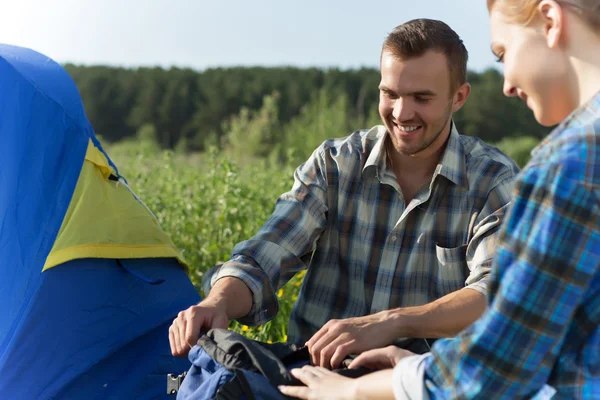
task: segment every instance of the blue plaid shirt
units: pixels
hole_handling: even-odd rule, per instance
[[[461,135],[453,127],[446,148],[429,184],[417,193],[410,203],[406,204],[395,175],[387,163],[385,127],[379,126],[367,131],[358,131],[345,138],[325,141],[295,173],[295,182],[291,191],[281,196],[271,217],[254,237],[237,245],[233,250],[231,260],[210,270],[204,277],[205,294],[220,277],[233,276],[242,279],[253,292],[253,309],[241,322],[250,325],[263,324],[278,312],[276,292],[298,271],[308,270],[290,318],[288,342],[303,343],[329,320],[365,315],[392,308],[426,304],[466,286],[485,294],[498,231],[519,168],[506,155],[475,138]]]
[[[425,370],[426,385],[433,398],[530,398],[547,383],[554,388],[559,399],[570,398],[600,399],[600,93],[561,124],[534,150],[532,160],[518,177],[511,208],[501,232],[490,284],[489,306],[483,317],[455,338],[436,342]]]

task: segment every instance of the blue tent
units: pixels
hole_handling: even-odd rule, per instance
[[[0,44],[0,399],[94,399],[173,398],[166,395],[166,373],[182,373],[189,368],[189,361],[170,356],[168,328],[178,312],[197,302],[199,295],[176,260],[167,258],[121,260],[93,259],[74,260],[41,272],[56,237],[72,197],[90,138],[98,149],[102,149],[85,114],[78,90],[65,70],[47,57],[31,50]]]

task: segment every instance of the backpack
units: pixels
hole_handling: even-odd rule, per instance
[[[197,343],[190,351],[188,357],[192,365],[178,389],[172,385],[170,391],[177,390],[177,400],[249,400],[260,399],[275,400],[292,399],[278,391],[277,385],[304,385],[289,373],[292,368],[298,368],[310,363],[310,355],[307,347],[286,343],[276,343],[270,344],[249,339],[235,332],[224,329],[214,329],[201,336]],[[346,369],[352,358],[348,358],[342,363],[343,367],[334,371],[348,377],[358,377],[374,371],[366,368]]]

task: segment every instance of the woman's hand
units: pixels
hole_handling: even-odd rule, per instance
[[[300,386],[279,386],[279,390],[284,394],[302,399],[313,400],[328,399],[335,400],[356,399],[356,390],[355,379],[347,378],[322,367],[304,366],[303,368],[290,370],[291,374],[307,386],[304,387]]]
[[[371,369],[381,369],[394,368],[395,366],[401,359],[415,354],[409,351],[393,345],[391,345],[384,348],[375,349],[364,352],[354,359],[348,367],[351,368],[365,367]]]

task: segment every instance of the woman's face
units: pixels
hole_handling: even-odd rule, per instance
[[[559,123],[565,118],[576,108],[572,87],[569,83],[568,72],[568,58],[561,47],[560,41],[555,36],[561,34],[560,27],[556,25],[551,13],[527,26],[512,22],[502,13],[502,6],[495,6],[492,10],[490,16],[492,47],[493,52],[504,65],[504,94],[509,97],[516,96],[521,98],[533,112],[537,121],[544,126],[551,126]]]

